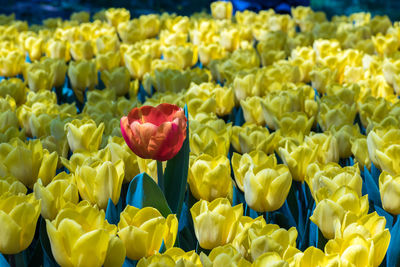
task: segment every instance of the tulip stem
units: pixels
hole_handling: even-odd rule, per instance
[[[164,191],[164,179],[163,170],[162,161],[158,161],[157,159],[157,172],[158,184],[160,188],[162,191],[163,193]]]

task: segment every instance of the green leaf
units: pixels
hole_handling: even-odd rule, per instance
[[[187,181],[189,162],[189,119],[187,122],[186,134],[186,138],[180,150],[176,156],[167,162],[167,164],[164,175],[165,182],[164,186],[165,190],[165,196],[171,209],[173,213],[177,214],[178,219],[179,219],[184,199],[185,193],[187,186]],[[185,107],[185,114],[188,120],[188,112],[186,104]]]
[[[147,173],[142,173],[138,175],[130,182],[126,198],[127,205],[131,205],[140,209],[144,207],[154,207],[165,217],[172,213],[162,192],[158,185],[154,181]]]

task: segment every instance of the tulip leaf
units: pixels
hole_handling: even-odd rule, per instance
[[[390,244],[389,245],[386,257],[387,262],[386,266],[400,266],[400,245],[399,247],[400,241],[400,222],[399,218],[398,218],[392,229],[391,234]]]
[[[142,173],[138,175],[130,182],[126,198],[126,204],[139,208],[148,207],[153,207],[160,211],[161,214],[165,217],[172,213],[162,192],[158,185],[154,181],[147,173]]]
[[[3,255],[3,254],[0,253],[0,267],[10,267],[9,263],[7,261]]]
[[[173,213],[177,214],[179,220],[179,216],[180,216],[185,194],[187,185],[187,180],[189,164],[189,119],[187,121],[186,134],[186,138],[180,150],[176,156],[167,162],[167,164],[164,175],[164,188],[165,196],[170,207]],[[186,104],[184,109],[185,115],[188,119],[188,110]]]
[[[380,193],[377,185],[373,177],[367,168],[364,165],[364,181],[366,185],[366,189],[368,194],[368,198],[375,204],[381,207],[382,207],[381,199],[380,197]]]
[[[50,242],[47,234],[46,223],[44,219],[42,218],[40,222],[40,242],[42,247],[43,253],[43,267],[57,267],[59,266],[56,262],[52,254]]]
[[[110,197],[109,199],[106,211],[105,218],[110,224],[114,224],[117,225],[120,219],[120,214],[122,211],[122,198],[120,198],[117,204],[117,206],[115,206]]]

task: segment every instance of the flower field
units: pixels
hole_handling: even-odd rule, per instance
[[[12,16],[0,15],[0,266],[106,266],[153,266],[195,267],[199,266],[348,267],[400,266],[400,76],[400,24],[384,16],[359,13],[327,19],[326,15],[301,6],[292,9],[291,15],[276,13],[272,10],[234,12],[230,2],[212,2],[209,13],[196,13],[189,17],[166,13],[143,15],[134,19],[125,8],[111,8],[92,15],[86,12],[73,13],[68,21],[51,17],[38,26],[17,20]]]

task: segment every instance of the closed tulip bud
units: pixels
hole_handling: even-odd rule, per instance
[[[114,27],[116,27],[122,22],[124,22],[129,21],[130,17],[130,11],[124,8],[111,8],[106,10],[105,14],[108,24]]]
[[[233,7],[231,2],[220,1],[216,1],[216,2],[211,3],[210,8],[211,6],[211,10],[212,16],[216,19],[231,19],[232,15]]]
[[[202,64],[206,66],[213,60],[221,59],[221,58],[225,57],[226,53],[226,52],[220,45],[211,43],[213,44],[200,44],[198,49],[199,53],[199,59]]]
[[[118,51],[120,45],[118,37],[115,33],[114,35],[103,35],[96,39],[96,54],[100,54],[110,52],[110,51],[114,52]]]
[[[220,198],[210,202],[205,200],[201,200],[194,204],[190,210],[193,220],[196,237],[201,247],[205,249],[211,249],[231,242],[235,236],[239,221],[243,213],[243,208],[242,204],[232,207],[228,199]]]
[[[205,154],[198,156],[192,156],[190,159],[188,178],[190,189],[194,197],[199,200],[202,199],[209,201],[222,197],[226,197],[232,200],[233,188],[229,160],[226,156],[220,155],[215,157]]]
[[[120,197],[122,183],[124,179],[124,162],[120,160],[114,163],[110,161],[100,162],[102,161],[93,162],[92,164],[79,167],[75,170],[77,184],[81,197],[93,204],[97,204],[102,209],[106,209],[109,198],[116,206]]]
[[[230,244],[225,245],[217,247],[212,250],[208,256],[202,252],[200,255],[202,266],[207,267],[227,266],[238,267],[249,267],[253,265],[250,262],[243,258],[241,254]]]
[[[103,266],[107,267],[116,266],[122,266],[125,259],[126,252],[124,244],[120,239],[116,237],[117,227],[108,223],[105,219],[105,215],[104,211],[92,206],[87,201],[83,201],[76,205],[70,203],[58,213],[54,221],[46,220],[46,227],[53,255],[58,264],[62,266],[82,266],[87,264],[89,266]],[[92,255],[89,259],[86,255]],[[64,241],[69,239],[69,243]]]
[[[263,114],[262,104],[261,106],[262,99],[261,98],[257,96],[252,96],[254,97],[249,97],[244,100],[240,100],[240,104],[243,110],[243,113],[245,121],[249,123],[254,123],[258,125],[264,126],[266,123]]]
[[[41,178],[44,184],[47,185],[55,175],[57,166],[58,156],[56,152],[50,153],[45,149],[43,149],[40,140],[30,140],[27,144],[19,139],[13,139],[8,143],[4,143],[0,144],[0,160],[1,158],[0,169],[4,173],[15,177],[29,188],[33,188],[34,183],[36,182],[38,178]],[[22,169],[21,166],[25,166]]]
[[[381,197],[382,203],[383,208],[390,213],[395,215],[400,214],[400,175],[391,175],[384,170],[379,177],[379,189]]]
[[[27,70],[27,78],[29,89],[36,92],[40,90],[51,90],[51,89],[53,85],[53,76],[51,70],[48,65],[43,64],[39,63],[33,63],[28,65]]]
[[[120,63],[121,57],[119,52],[110,51],[106,53],[101,53],[97,54],[96,58],[96,62],[97,68],[98,70],[103,72],[105,70],[112,70],[120,66]]]
[[[49,66],[50,71],[51,73],[52,81],[51,86],[54,87],[59,87],[63,85],[64,85],[65,77],[68,68],[64,60],[65,59],[42,58],[44,59],[40,62],[43,64]]]
[[[236,183],[240,190],[244,191],[244,179],[247,172],[251,169],[258,171],[269,168],[275,168],[277,165],[277,161],[274,155],[268,155],[264,152],[260,150],[256,150],[242,155],[234,152],[231,161],[232,167],[234,174]]]
[[[232,52],[238,49],[240,44],[240,33],[236,28],[232,28],[228,29],[224,28],[221,30],[219,43],[221,47],[222,47],[227,51]]]
[[[3,79],[0,83],[0,95],[1,97],[5,97],[8,95],[12,97],[15,101],[17,105],[20,105],[25,102],[26,98],[26,93],[27,89],[24,83],[21,79],[17,78],[13,78],[9,79]]]
[[[38,60],[41,58],[42,54],[42,47],[44,42],[42,38],[34,36],[29,36],[31,37],[26,38],[24,44],[25,50],[27,50],[29,57],[31,61]]]
[[[169,248],[173,246],[175,242],[178,229],[178,221],[175,214],[171,214],[165,219],[158,210],[151,207],[147,207],[140,209],[128,205],[120,215],[121,218],[118,224],[118,235],[126,246],[127,250],[127,256],[129,259],[136,260],[156,254],[159,250],[164,240],[165,248]]]
[[[195,46],[170,46],[165,48],[164,48],[163,52],[164,60],[168,62],[170,62],[177,65],[180,69],[185,69],[189,67],[191,67],[197,63],[198,58],[197,47]]]
[[[14,111],[10,110],[3,111],[5,112],[0,113],[0,132],[4,133],[5,132],[6,132],[8,128],[12,128],[13,127],[18,129],[19,127],[18,120],[17,116]]]
[[[236,98],[239,102],[242,100],[246,100],[247,97],[258,96],[261,94],[259,86],[256,85],[256,78],[255,74],[251,73],[241,77],[235,77],[234,81],[233,82],[233,87],[235,94]]]
[[[234,98],[234,93],[232,87],[227,87],[229,88],[217,86],[213,89],[213,94],[215,95],[216,103],[216,114],[219,116],[223,116],[227,115],[231,113],[235,105]]]
[[[124,56],[125,65],[129,71],[131,75],[132,78],[137,79],[142,79],[145,73],[147,73],[151,71],[151,67],[152,59],[150,54],[144,54],[139,51],[140,50],[136,50],[129,53],[125,53]]]
[[[255,150],[260,150],[268,154],[273,153],[277,144],[278,137],[276,133],[270,134],[266,127],[258,126],[254,124],[245,123],[243,126],[234,126],[232,129],[232,135],[231,139],[232,145],[235,150],[240,153],[249,153]]]
[[[313,163],[308,166],[307,171],[306,181],[315,200],[318,201],[322,199],[322,197],[330,196],[338,189],[343,186],[347,186],[352,189],[357,193],[358,197],[362,197],[362,179],[360,175],[360,171],[357,164],[353,166],[348,166],[343,168],[337,163],[330,162],[326,164],[317,163]]]
[[[253,209],[259,212],[267,212],[279,209],[285,201],[290,189],[292,182],[292,178],[290,173],[288,167],[282,164],[280,164],[271,168],[261,169],[256,169],[250,168],[246,173],[244,179],[244,193],[247,204]]]
[[[305,137],[305,144],[309,146],[313,151],[316,151],[316,158],[318,162],[322,163],[335,162],[339,162],[339,145],[334,135],[329,132],[323,133],[313,133],[315,132],[309,134],[311,135]]]
[[[64,59],[67,63],[70,59],[69,44],[67,41],[58,40],[54,39],[49,39],[45,45],[45,53],[47,57],[57,59]]]
[[[11,51],[4,49],[0,54],[0,74],[1,76],[10,77],[15,76],[21,73],[22,71],[22,67],[24,64],[25,58],[23,52],[18,50],[11,50]]]
[[[339,157],[342,158],[347,158],[351,156],[352,154],[351,148],[352,148],[351,142],[356,139],[358,138],[362,138],[363,136],[360,132],[358,125],[345,125],[339,128],[333,127],[330,129],[338,142],[339,148]]]
[[[279,129],[279,134],[285,137],[289,137],[297,139],[298,141],[302,141],[305,136],[309,134],[314,123],[314,117],[308,118],[307,114],[303,112],[289,112],[282,115],[279,121],[275,120],[274,124],[276,129]]]
[[[7,177],[2,177],[0,180],[0,196],[8,192],[15,195],[22,194],[26,194],[27,192],[27,188],[16,178],[12,176],[5,176]]]
[[[317,118],[317,120],[323,131],[329,130],[333,127],[340,127],[344,125],[352,125],[354,121],[356,113],[357,113],[356,104],[349,105],[342,101],[337,97],[324,96],[321,100],[320,107]]]
[[[60,179],[54,180],[47,185],[48,186],[43,186],[41,179],[38,179],[33,188],[36,199],[40,199],[42,204],[41,211],[42,217],[50,220],[54,220],[60,210],[69,202],[76,204],[79,202],[78,190],[74,182],[70,180],[66,179]]]
[[[86,119],[80,120],[76,119],[66,124],[64,130],[67,136],[68,142],[72,152],[79,151],[90,151],[88,152],[96,151],[99,147],[102,139],[102,135],[104,130],[104,123],[100,123],[97,127],[95,121]]]
[[[119,67],[111,70],[106,70],[102,71],[101,75],[101,79],[104,83],[106,87],[107,88],[112,90],[115,91],[117,96],[123,96],[128,93],[128,92],[130,88],[130,74],[126,67]]]
[[[0,227],[4,230],[0,238],[0,252],[4,254],[16,254],[26,249],[31,243],[35,234],[35,232],[37,221],[40,215],[41,204],[40,200],[36,200],[32,194],[28,195],[18,194],[20,195],[13,195],[9,193],[6,193],[0,196]]]
[[[340,236],[338,237],[345,239],[351,238],[352,235],[357,233],[363,237],[366,241],[375,243],[374,244],[373,266],[379,266],[383,259],[386,254],[390,242],[391,236],[389,230],[385,229],[386,221],[385,217],[379,215],[375,212],[374,212],[359,218],[352,216],[345,216],[343,224],[340,233],[339,231]]]
[[[287,165],[289,169],[293,179],[297,181],[303,182],[306,176],[307,166],[311,163],[316,161],[317,157],[317,150],[311,148],[305,144],[300,144],[292,140],[288,139],[283,141],[283,146],[279,147],[279,154],[283,161],[285,165]]]
[[[89,61],[83,60],[81,61],[74,61],[70,62],[68,70],[68,76],[70,80],[72,88],[76,96],[81,103],[84,99],[83,94],[86,89],[92,89],[98,84],[98,78],[95,61]]]

